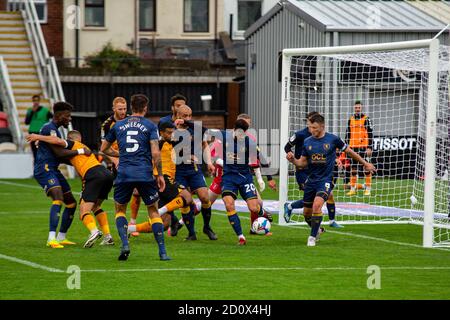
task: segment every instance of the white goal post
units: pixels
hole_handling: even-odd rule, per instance
[[[423,247],[450,246],[450,226],[449,222],[450,204],[448,176],[449,166],[450,119],[449,76],[449,47],[440,46],[438,39],[349,46],[293,49],[284,49],[282,53],[282,69],[280,147],[279,225],[287,225],[283,217],[285,203],[301,199],[303,195],[296,184],[293,166],[287,162],[284,147],[294,133],[306,127],[305,117],[308,112],[317,111],[325,116],[327,131],[345,139],[348,120],[352,115],[354,102],[360,100],[363,107],[363,113],[369,116],[374,126],[373,136],[374,146],[371,160],[379,170],[371,181],[372,191],[370,197],[364,197],[360,194],[353,197],[347,197],[344,190],[351,183],[338,182],[334,192],[336,200],[336,220],[343,224],[368,223],[376,224],[399,223],[423,224]],[[301,210],[296,212],[294,222],[288,223],[303,223]],[[350,169],[345,172],[340,171],[340,176],[349,175]],[[358,176],[364,179],[364,174],[359,171]]]

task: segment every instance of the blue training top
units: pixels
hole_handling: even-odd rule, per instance
[[[234,174],[251,175],[252,171],[250,165],[251,163],[255,163],[259,156],[259,151],[255,142],[250,139],[247,135],[242,139],[237,139],[233,134],[233,130],[222,130],[221,132],[223,140],[222,140],[224,164],[223,169],[223,175],[230,173]]]
[[[301,157],[304,141],[306,139],[311,136],[311,134],[308,129],[309,128],[305,128],[303,129],[295,132],[295,133],[289,140],[289,144],[291,147],[295,147],[295,151],[294,154],[296,159],[298,159]]]
[[[34,166],[34,171],[39,172],[45,170],[46,168],[51,169],[57,169],[60,163],[58,159],[54,154],[48,144],[42,141],[40,141],[38,145],[36,158]],[[61,135],[58,129],[58,127],[54,121],[50,121],[42,127],[40,131],[40,135],[49,136],[55,136],[61,138]]]
[[[329,133],[325,133],[325,136],[319,139],[312,136],[306,139],[302,151],[302,156],[307,157],[309,174],[308,178],[308,182],[313,182],[327,180],[332,181],[333,179],[336,156],[336,148],[344,152],[347,146],[343,140],[335,135]]]
[[[105,140],[111,143],[117,140],[119,148],[119,164],[116,182],[137,182],[154,181],[150,141],[153,140],[159,140],[158,130],[156,125],[152,122],[144,117],[138,116],[130,116],[116,123],[106,136]]]

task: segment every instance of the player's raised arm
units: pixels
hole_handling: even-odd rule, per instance
[[[208,168],[210,174],[213,174],[215,170],[215,166],[213,164],[211,157],[211,153],[209,145],[207,142],[208,141],[202,141],[203,155],[204,158]]]
[[[301,169],[303,169],[307,167],[308,166],[308,162],[306,157],[304,156],[302,156],[298,159],[294,158],[296,157],[291,158],[288,154],[286,157],[288,161],[292,163],[297,167]]]
[[[287,156],[288,162],[289,160],[294,158],[294,154],[292,150],[292,149],[295,145],[296,141],[296,135],[290,138],[290,139],[286,144],[284,148],[284,150],[287,155]]]
[[[119,156],[119,152],[113,148],[112,147],[113,144],[117,139],[115,128],[113,128],[115,127],[111,128],[102,141],[102,146],[101,144],[100,152],[108,156],[118,158]]]
[[[363,165],[365,170],[373,174],[376,172],[376,169],[373,164],[370,163],[366,161],[359,155],[349,147],[348,147],[343,151],[353,159]]]
[[[56,157],[61,158],[71,158],[78,155],[83,155],[90,156],[92,152],[88,149],[86,148],[82,148],[75,150],[69,150],[58,145],[50,144],[49,145],[49,146]]]
[[[115,157],[119,157],[119,152],[110,147],[112,147],[112,143],[106,140],[103,140],[102,143],[100,150],[100,152],[108,156]]]
[[[211,151],[208,142],[203,140],[202,142],[203,158],[205,161],[207,165],[209,173],[212,174],[214,173],[215,169],[214,165],[211,158]],[[178,124],[184,124],[188,126],[190,128],[194,130],[201,130],[203,139],[204,135],[209,129],[203,126],[197,124],[193,121],[180,119],[177,119],[175,123]]]
[[[46,142],[46,143],[60,146],[64,148],[68,148],[68,144],[67,141],[56,136],[46,136],[38,134],[31,134],[26,137],[27,142],[32,142],[41,141]]]

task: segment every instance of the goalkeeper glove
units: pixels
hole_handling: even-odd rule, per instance
[[[261,170],[260,168],[256,168],[255,170],[254,168],[255,175],[257,179],[258,185],[259,183],[259,188],[260,192],[263,192],[265,188],[265,183],[263,179],[261,174]]]

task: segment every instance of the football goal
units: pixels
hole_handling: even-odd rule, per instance
[[[370,192],[363,192],[368,188],[363,170],[353,166],[353,176],[356,169],[358,181],[351,180],[352,168],[348,159],[341,157],[341,165],[336,172],[337,182],[333,191],[336,201],[336,221],[342,224],[395,224],[402,223],[423,225],[423,243],[424,247],[441,246],[450,246],[450,185],[449,180],[450,150],[449,47],[441,46],[438,39],[351,46],[295,49],[284,49],[282,55],[282,85],[281,102],[279,218],[280,225],[286,225],[283,215],[284,203],[301,199],[304,193],[299,190],[295,174],[296,168],[286,160],[286,154],[283,148],[295,132],[306,127],[306,115],[315,110],[325,115],[326,130],[345,140],[348,135],[349,126],[363,126],[363,121],[349,121],[354,115],[355,102],[360,101],[361,113],[370,118],[373,130],[370,139],[372,154],[368,158],[378,169],[371,181]],[[294,210],[290,223],[304,223],[301,209]]]

